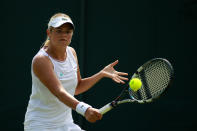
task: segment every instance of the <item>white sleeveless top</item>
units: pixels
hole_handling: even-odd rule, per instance
[[[54,128],[64,126],[64,125],[69,123],[73,123],[71,108],[67,106],[60,101],[59,102],[58,98],[51,93],[46,86],[45,87],[42,83],[34,73],[32,69],[31,68],[32,80],[32,93],[28,104],[27,111],[25,117],[24,128],[27,129],[33,129],[38,128],[36,129],[49,128]],[[38,55],[43,55],[48,56],[51,61],[52,62],[54,67],[54,71],[57,77],[61,82],[61,83],[67,92],[74,96],[76,85],[77,87],[77,64],[72,52],[69,46],[68,46],[66,50],[67,54],[67,57],[65,61],[58,61],[49,56],[42,48],[37,54]]]

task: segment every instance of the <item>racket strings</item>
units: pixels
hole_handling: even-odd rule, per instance
[[[155,63],[146,69],[145,70],[145,78],[147,82],[147,85],[150,90],[150,92],[152,96],[153,97],[154,97],[161,94],[166,87],[167,87],[171,77],[170,72],[171,72],[168,67],[164,62],[160,61],[156,63]]]
[[[142,85],[141,89],[136,92],[129,90],[130,95],[134,97],[135,99],[140,100],[146,100],[157,97],[158,96],[162,93],[164,92],[164,91],[168,86],[170,79],[171,81],[172,73],[172,69],[169,63],[165,61],[161,60],[156,60],[153,62],[149,63],[144,66],[142,70],[140,70],[137,76],[142,81]]]

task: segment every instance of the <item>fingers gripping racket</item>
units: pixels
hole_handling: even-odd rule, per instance
[[[144,103],[151,102],[157,98],[166,91],[166,89],[172,84],[170,84],[173,78],[174,72],[173,68],[169,61],[165,60],[167,59],[159,58],[154,58],[156,59],[152,59],[147,62],[140,67],[138,69],[133,75],[132,78],[137,78],[141,80],[142,84],[141,88],[137,91],[133,91],[129,86],[125,87],[121,93],[115,100],[110,103],[109,103],[100,109],[99,110],[101,114],[104,114],[114,108],[120,104],[125,103],[134,103],[132,102],[140,103]]]

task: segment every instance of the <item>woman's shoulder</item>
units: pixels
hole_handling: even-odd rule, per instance
[[[70,46],[67,47],[70,48],[71,51],[74,56],[77,57],[77,56],[76,52],[74,48]]]
[[[76,52],[74,48],[69,46],[68,45],[68,49],[69,47],[73,55],[76,62],[78,63],[78,60]]]
[[[46,62],[50,61],[47,55],[44,51],[44,49],[40,49],[38,53],[34,56],[32,61],[34,62],[32,63],[42,63],[42,61]]]

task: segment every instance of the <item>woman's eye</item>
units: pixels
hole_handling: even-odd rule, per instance
[[[72,32],[71,31],[67,31],[64,33],[68,34]]]
[[[63,32],[60,30],[55,31],[58,33],[59,33]]]
[[[61,34],[59,33],[69,34],[73,31],[70,30],[64,30],[66,31],[60,30],[56,30],[56,33]]]

